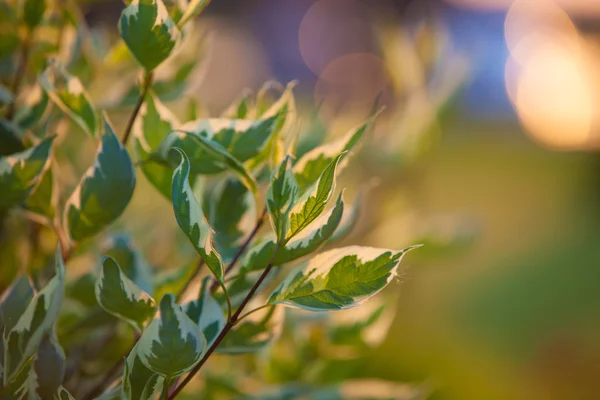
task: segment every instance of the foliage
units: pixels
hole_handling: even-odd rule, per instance
[[[337,180],[375,123],[379,110],[339,139],[300,146],[297,136],[298,116],[292,83],[270,100],[268,84],[256,97],[245,96],[216,118],[191,116],[185,123],[164,103],[180,95],[196,59],[186,63],[172,80],[155,81],[153,72],[171,60],[188,39],[195,19],[210,1],[133,0],[124,8],[117,24],[121,39],[98,60],[99,33],[90,31],[73,1],[25,0],[0,3],[7,17],[0,22],[17,36],[3,29],[0,78],[9,84],[0,86],[3,113],[0,122],[0,238],[8,238],[0,251],[15,254],[20,242],[26,241],[32,257],[16,262],[8,256],[0,258],[0,399],[130,399],[175,398],[215,352],[237,357],[248,354],[282,385],[257,396],[232,382],[232,389],[241,397],[280,395],[341,396],[324,376],[313,380],[315,388],[297,388],[288,384],[298,378],[303,357],[298,353],[295,367],[278,370],[277,340],[297,342],[296,352],[302,353],[310,343],[297,335],[316,321],[333,321],[316,312],[313,320],[285,307],[311,311],[335,311],[358,307],[385,288],[398,273],[403,256],[414,247],[404,243],[399,249],[348,246],[331,249],[331,245],[354,228],[360,208],[373,206],[358,199],[348,206]],[[127,234],[135,235],[135,229],[122,224],[136,190],[147,197],[170,201],[179,231],[174,235],[178,244],[170,271],[152,267]],[[140,73],[139,84],[120,97],[115,108],[106,109],[86,90],[102,68],[114,72],[114,59]],[[365,332],[380,320],[385,308],[381,299],[362,321],[328,326],[323,342],[333,346],[342,342],[360,349],[370,345]],[[39,43],[41,29],[58,33],[56,42]],[[219,377],[211,371],[205,375],[208,396]],[[71,43],[62,39],[61,29],[73,31],[78,39]],[[58,173],[65,170],[81,177],[76,185]],[[119,110],[130,114],[126,124],[111,124],[119,120]],[[95,157],[85,154],[85,147],[97,147]],[[142,218],[152,220],[155,216],[148,212]],[[84,161],[88,170],[79,172]]]

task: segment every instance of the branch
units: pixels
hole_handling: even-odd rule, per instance
[[[168,398],[170,400],[174,399],[180,392],[192,379],[205,363],[233,327],[239,318],[245,307],[252,298],[267,276],[273,267],[275,258],[279,249],[279,245],[275,250],[270,262],[244,299],[239,307],[229,320],[227,322],[223,329],[200,361],[190,372],[182,382],[174,390]]]
[[[133,111],[129,118],[122,140],[123,147],[127,145],[135,120],[138,115],[152,82],[153,77],[152,72],[147,72],[144,77],[140,92],[140,95]]]

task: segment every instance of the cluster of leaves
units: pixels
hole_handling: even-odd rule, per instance
[[[195,0],[166,5],[160,0],[133,0],[121,13],[118,25],[121,39],[108,54],[127,54],[137,63],[141,82],[124,95],[123,107],[134,105],[122,135],[118,137],[106,111],[102,114],[82,83],[94,77],[93,41],[77,7],[69,1],[28,0],[2,3],[0,59],[8,84],[0,86],[4,112],[0,125],[0,236],[12,237],[11,221],[21,218],[28,222],[29,251],[44,254],[39,231],[50,229],[55,251],[40,261],[37,269],[17,268],[0,301],[0,398],[37,399],[144,399],[176,397],[213,353],[240,354],[254,353],[266,347],[283,333],[284,307],[311,311],[335,311],[353,308],[381,291],[396,275],[402,256],[413,247],[398,250],[353,246],[320,251],[348,233],[356,223],[356,209],[347,210],[336,180],[360,141],[373,124],[377,114],[339,139],[298,154],[298,117],[291,83],[274,100],[267,96],[269,85],[254,97],[241,97],[219,118],[195,118],[183,123],[164,104],[170,96],[167,88],[180,85],[189,73],[177,73],[171,82],[155,81],[153,72],[171,58],[192,30],[190,22],[207,6],[209,0]],[[139,173],[172,204],[176,222],[197,254],[197,262],[159,274],[151,268],[126,235],[117,235],[103,248],[100,267],[70,278],[64,265],[110,229],[132,201]],[[95,159],[63,202],[64,187],[57,178],[60,148],[67,145],[63,132],[54,135],[59,122],[70,121],[70,135],[81,135],[98,144]],[[111,346],[119,354],[112,368],[98,351]],[[77,37],[66,50],[63,35],[69,28]],[[56,43],[47,42],[45,31],[57,31]],[[358,336],[376,317],[353,330]],[[92,337],[97,349],[92,355],[86,345]],[[53,277],[45,266],[52,259]]]

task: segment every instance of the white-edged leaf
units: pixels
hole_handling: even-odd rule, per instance
[[[130,237],[124,234],[120,234],[112,237],[105,248],[104,255],[109,256],[117,263],[123,273],[137,285],[142,290],[152,296],[154,293],[154,284],[150,267],[142,255],[134,246]]]
[[[101,138],[101,144],[97,153],[95,163],[86,172],[67,202],[64,217],[71,238],[76,241],[92,236],[119,217],[129,203],[135,188],[136,180],[134,167],[127,151],[119,141],[105,116],[104,123],[104,133]]]
[[[36,184],[40,175],[47,164],[50,153],[51,146],[55,136],[51,136],[43,140],[37,145],[19,153],[6,156],[0,158],[0,192],[3,194],[0,197],[0,210],[6,209],[24,203]]]
[[[191,0],[187,6],[181,18],[179,19],[178,24],[179,27],[183,27],[188,21],[194,18],[200,14],[208,5],[211,0]]]
[[[35,354],[44,336],[50,332],[59,313],[64,293],[64,280],[65,270],[59,246],[56,252],[56,274],[41,291],[37,293],[13,328],[6,336],[4,362],[4,375],[3,380],[5,385],[10,382],[26,363],[31,361],[31,357]]]
[[[179,165],[175,170],[173,174],[172,189],[172,198],[174,211],[177,222],[203,260],[218,280],[222,281],[223,277],[223,264],[220,256],[214,247],[212,238],[213,234],[212,230],[203,214],[202,208],[197,200],[189,183],[190,163],[185,153],[176,147],[176,150],[181,155],[181,161]]]
[[[53,63],[40,76],[38,80],[40,85],[51,100],[79,126],[90,135],[95,136],[98,128],[97,115],[94,107],[80,80],[76,77],[68,73],[62,66],[57,63]],[[51,82],[50,74],[54,74],[56,78],[61,80],[65,83],[60,90]]]
[[[61,386],[58,391],[55,397],[56,400],[75,400],[75,398],[62,386]]]
[[[210,277],[205,277],[202,283],[198,298],[185,305],[185,312],[191,320],[197,323],[207,341],[207,346],[211,345],[225,326],[226,320],[223,311],[218,303],[211,294],[210,287]]]
[[[304,193],[296,203],[290,212],[290,228],[286,237],[287,241],[292,238],[303,230],[312,222],[321,215],[334,192],[337,166],[340,160],[345,153],[341,153],[331,161],[323,171],[318,179],[309,190]]]
[[[273,261],[273,266],[278,266],[298,259],[316,251],[330,239],[336,230],[342,219],[344,209],[344,205],[341,192],[333,208],[327,213],[322,215],[317,218],[303,231],[297,235],[278,251]],[[272,258],[276,247],[274,240],[263,240],[249,250],[242,263],[242,271],[245,273],[251,271],[255,271],[264,269]]]
[[[362,301],[378,293],[395,277],[397,269],[403,255],[415,247],[411,247],[401,250],[394,250],[355,246],[350,246],[325,252],[313,258],[304,266],[289,274],[287,278],[276,288],[269,298],[267,304],[281,304],[313,311],[337,310],[355,307]]]
[[[154,387],[158,385],[162,386],[164,378],[147,368],[141,361],[138,355],[138,351],[139,343],[134,346],[126,359],[121,388],[121,398],[126,399],[130,399],[149,400],[154,398],[153,393],[149,393],[148,387]]]
[[[113,258],[109,257],[104,257],[102,261],[102,268],[95,287],[96,298],[101,307],[111,314],[130,323],[134,328],[141,332],[144,328],[145,324],[154,316],[156,309],[156,304],[152,297],[147,293],[142,290],[130,279],[122,272],[119,266]]]
[[[138,354],[143,364],[151,370],[167,378],[178,376],[188,371],[198,363],[207,348],[206,340],[197,324],[192,321],[176,303],[173,295],[167,294],[161,300],[159,304],[160,315],[147,327],[139,341]]]
[[[277,238],[278,243],[284,243],[290,226],[290,212],[295,203],[296,197],[298,194],[298,188],[291,167],[291,158],[288,156],[273,172],[271,178],[271,182],[268,189],[266,202],[272,227]]]
[[[5,292],[0,300],[0,335],[7,333],[15,326],[18,320],[25,311],[35,294],[34,288],[30,279],[27,275],[20,275]]]
[[[120,17],[118,26],[121,36],[132,54],[142,67],[149,71],[153,70],[171,55],[181,37],[181,33],[173,21],[169,16],[168,11],[162,0],[134,0],[123,11]]]

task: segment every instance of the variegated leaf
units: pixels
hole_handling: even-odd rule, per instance
[[[148,390],[148,388],[153,388],[157,386],[162,387],[164,378],[146,367],[141,361],[138,355],[139,342],[132,350],[126,359],[121,389],[121,399],[129,399],[150,400],[154,399],[155,390]]]
[[[206,277],[203,281],[199,295],[197,299],[189,303],[185,307],[185,311],[188,316],[193,321],[199,326],[205,337],[207,342],[207,346],[211,345],[225,326],[226,322],[224,314],[219,304],[212,295],[210,289],[210,278]]]
[[[287,236],[290,225],[290,212],[295,203],[296,197],[298,194],[298,187],[291,169],[291,158],[288,156],[273,172],[271,178],[271,182],[268,189],[266,202],[272,227],[277,238],[278,243],[283,243]]]
[[[135,248],[129,236],[123,234],[112,237],[105,248],[104,254],[114,259],[120,268],[122,272],[142,290],[152,296],[154,293],[154,284],[150,267],[139,250]]]

